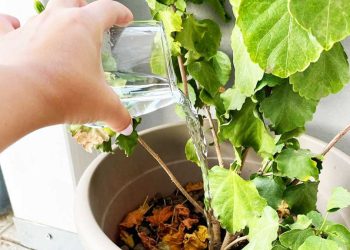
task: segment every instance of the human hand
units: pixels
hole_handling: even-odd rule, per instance
[[[106,83],[101,62],[101,47],[104,31],[113,25],[126,26],[132,19],[132,13],[126,7],[119,3],[111,0],[99,0],[87,5],[84,0],[50,0],[44,12],[28,21],[23,27],[19,28],[19,22],[14,18],[7,16],[0,16],[0,64],[12,69],[13,73],[17,75],[17,79],[12,85],[16,89],[17,80],[21,82],[18,87],[34,97],[36,103],[40,106],[40,122],[35,126],[43,126],[61,123],[84,123],[96,121],[104,121],[114,129],[125,134],[132,133],[131,118],[128,112],[121,103],[118,97]]]

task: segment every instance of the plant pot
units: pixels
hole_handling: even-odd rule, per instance
[[[113,243],[118,233],[118,224],[128,212],[136,208],[144,202],[146,196],[152,197],[158,192],[166,195],[174,191],[176,187],[156,162],[141,146],[137,147],[132,157],[127,158],[119,150],[114,154],[102,154],[91,163],[81,178],[77,189],[76,210],[76,222],[78,233],[85,248],[91,250],[101,249],[105,250],[120,249]],[[183,123],[179,123],[146,130],[141,134],[144,139],[159,155],[183,184],[192,181],[197,181],[201,179],[200,169],[187,161],[184,152],[185,143],[189,137],[187,129]],[[334,186],[342,186],[350,190],[350,157],[336,149],[332,149],[327,156],[321,176],[318,197],[318,209],[323,213],[328,198]],[[326,144],[314,138],[307,136],[301,136],[301,146],[310,149],[316,153],[322,152]],[[250,150],[245,166],[243,175],[247,176],[259,167],[259,158]],[[334,214],[332,219],[340,223],[350,226],[350,209],[345,209]],[[222,144],[222,150],[225,160],[230,162],[233,158],[231,145]],[[211,146],[208,155],[209,165],[217,164],[214,150]]]

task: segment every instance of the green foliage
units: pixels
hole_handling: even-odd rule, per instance
[[[141,120],[140,118],[137,118],[133,119],[133,132],[128,136],[127,136],[120,134],[116,137],[116,142],[115,142],[118,147],[119,148],[124,151],[127,156],[130,156],[133,152],[137,144],[138,140],[138,134],[136,130],[135,130],[138,125],[140,124]]]
[[[326,50],[331,49],[334,43],[342,40],[350,35],[350,2],[347,0],[309,0],[305,1],[297,0],[289,0],[289,6],[290,12],[300,25],[301,24],[306,30],[310,30],[312,34],[313,34]]]
[[[39,12],[39,14],[45,10],[45,7],[40,0],[34,0],[34,9],[35,9],[38,14]]]
[[[297,221],[294,223],[290,225],[290,227],[292,230],[295,229],[303,230],[308,228],[312,223],[312,220],[305,215],[298,215],[297,217]]]
[[[275,143],[273,137],[269,133],[264,123],[256,114],[256,104],[251,101],[252,100],[247,100],[240,111],[235,111],[231,112],[231,120],[227,123],[221,125],[220,130],[221,135],[224,139],[228,139],[235,147],[252,147],[259,153],[264,156],[272,155],[275,149]]]
[[[301,250],[316,250],[314,249],[321,250],[337,250],[339,249],[337,243],[331,240],[320,238],[322,237],[314,236],[310,236],[312,237],[308,237],[305,241],[298,249]]]
[[[271,95],[262,101],[261,106],[261,110],[264,114],[265,117],[269,119],[272,123],[277,133],[281,134],[304,126],[307,121],[311,120],[314,112],[316,111],[317,101],[308,100],[300,96],[292,90],[292,86],[288,84],[279,85],[274,88]]]
[[[263,210],[266,205],[266,201],[260,196],[253,182],[244,180],[234,171],[215,166],[209,172],[209,183],[212,196],[211,204],[215,215],[219,220],[222,226],[231,233],[239,231],[252,223],[256,223],[256,219],[262,214]]]
[[[333,190],[330,200],[328,202],[327,207],[327,211],[330,212],[334,212],[342,208],[344,208],[350,206],[350,192],[349,192],[345,189],[341,187],[338,187]]]
[[[312,177],[317,180],[318,179],[319,171],[317,167],[317,163],[312,159],[313,155],[309,150],[302,150],[304,149],[295,150],[291,148],[287,148],[280,153],[276,158],[277,168],[282,176],[285,176],[291,178],[296,178],[303,181],[307,181]]]
[[[200,166],[200,161],[198,157],[196,152],[195,147],[191,138],[187,141],[185,148],[185,151],[186,159],[195,163],[196,165]]]
[[[252,61],[245,45],[244,44],[241,32],[238,26],[236,25],[232,33],[231,42],[233,53],[233,60],[235,67],[235,87],[243,94],[249,97],[253,95],[256,86],[258,81],[261,80],[264,75],[264,71],[257,64]]]
[[[212,63],[212,68],[213,66],[216,75],[217,75],[219,83],[223,86],[227,83],[231,75],[232,68],[230,59],[224,52],[220,51],[219,51],[211,58],[210,62]]]
[[[308,67],[310,63],[316,61],[319,57],[323,49],[322,47],[310,33],[298,24],[290,14],[288,10],[288,0],[246,0],[241,2],[239,9],[238,24],[242,32],[244,40],[251,58],[255,62],[259,64],[261,68],[267,72],[283,78],[287,77],[299,71],[303,71]]]
[[[350,79],[349,65],[347,59],[347,57],[341,44],[337,42],[331,50],[323,52],[320,58],[317,62],[312,64],[303,72],[299,72],[291,76],[290,79],[291,84],[293,84],[293,89],[297,92],[302,96],[308,99],[318,100],[330,94],[339,92]]]
[[[246,96],[245,96],[236,88],[228,88],[224,93],[220,94],[220,98],[222,99],[226,112],[228,112],[231,110],[240,110],[245,102]]]
[[[336,242],[340,248],[342,250],[350,249],[350,233],[348,229],[343,225],[339,224],[334,224],[325,227],[324,232],[329,236],[326,238],[332,240]]]
[[[289,249],[293,250],[297,250],[303,244],[306,239],[312,236],[314,236],[314,232],[311,228],[303,230],[297,229],[295,229],[291,230],[284,233],[279,236],[279,240],[283,246]]]
[[[264,176],[258,176],[253,179],[253,181],[260,195],[261,196],[267,201],[268,205],[275,209],[277,209],[281,202],[283,198],[284,190],[285,192],[286,187],[284,183],[280,177]]]
[[[276,211],[267,205],[263,211],[263,212],[261,217],[251,224],[248,235],[249,239],[249,244],[243,250],[270,250],[272,247],[272,243],[278,236],[277,232],[279,227],[278,216]]]
[[[307,182],[298,185],[292,186],[287,187],[287,188],[284,194],[284,199],[288,204],[292,211],[296,214],[307,214],[307,213],[316,209],[317,194],[318,186],[318,182]]]
[[[183,30],[176,35],[176,40],[180,42],[182,46],[188,50],[194,51],[199,54],[207,58],[214,56],[216,54],[220,44],[221,38],[221,32],[219,26],[213,21],[209,19],[201,20],[196,20],[193,15],[189,15],[183,22]]]

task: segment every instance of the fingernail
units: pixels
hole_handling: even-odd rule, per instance
[[[124,136],[129,136],[133,131],[133,125],[131,122],[128,127],[125,129],[119,132],[121,134],[126,135]]]

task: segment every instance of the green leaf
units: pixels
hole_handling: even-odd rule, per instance
[[[189,83],[187,86],[188,91],[188,95],[189,99],[193,105],[196,101],[196,94],[194,89]],[[184,92],[184,84],[182,83],[180,83],[177,85],[180,90]]]
[[[177,0],[175,3],[175,5],[176,9],[182,12],[184,12],[186,9],[187,5],[185,0]]]
[[[269,133],[266,128],[264,122],[257,116],[256,111],[256,105],[249,98],[245,103],[240,111],[236,111],[232,112],[231,120],[227,123],[220,126],[220,134],[224,139],[228,139],[235,147],[252,147],[261,155],[265,156],[272,155],[275,150],[275,143],[273,137]]]
[[[331,50],[323,52],[320,58],[317,62],[310,65],[304,72],[300,72],[295,74],[290,77],[290,81],[293,85],[293,89],[299,93],[300,95],[310,99],[318,100],[332,93],[337,93],[349,82],[350,78],[349,63],[348,65],[347,57],[341,44],[337,42]]]
[[[238,89],[234,88],[229,88],[224,92],[220,94],[220,97],[223,101],[224,106],[227,112],[231,110],[240,110],[242,107],[246,99],[246,95],[245,97]]]
[[[195,147],[191,138],[187,141],[187,142],[185,146],[185,151],[186,159],[190,161],[195,163],[196,165],[200,166],[200,161],[197,155]]]
[[[208,2],[220,17],[225,21],[229,21],[231,19],[230,15],[226,12],[225,5],[225,1],[219,0],[207,0]]]
[[[299,71],[305,70],[311,62],[315,62],[319,57],[323,49],[314,37],[298,24],[293,17],[289,14],[288,7],[288,0],[246,0],[241,2],[239,9],[238,24],[241,29],[245,43],[252,60],[257,63],[268,73],[272,73],[277,76],[285,78]]]
[[[212,57],[211,62],[216,73],[218,79],[221,85],[224,86],[228,81],[231,75],[232,70],[230,58],[224,52],[220,51],[218,51],[215,56]]]
[[[253,181],[260,195],[261,196],[267,201],[268,205],[274,208],[275,209],[277,209],[281,202],[283,198],[283,194],[286,188],[285,185],[280,177],[264,176],[257,176],[257,177],[253,179]]]
[[[312,236],[308,238],[307,238],[304,243],[300,246],[298,250],[316,250],[314,249],[321,250],[339,250],[337,243],[331,240],[321,238],[321,237],[316,236]]]
[[[162,40],[159,32],[154,38],[151,55],[150,62],[151,72],[156,75],[161,75],[159,76],[167,77],[167,71],[165,57],[162,47]]]
[[[260,67],[260,66],[252,61],[245,45],[244,44],[241,32],[238,26],[236,25],[233,30],[231,38],[231,44],[233,52],[233,60],[235,68],[235,87],[241,91],[241,93],[249,97],[254,94],[254,90],[258,81],[262,79],[264,75],[264,71]]]
[[[288,250],[288,248],[286,248],[281,245],[276,245],[270,250]]]
[[[310,211],[306,216],[310,219],[312,220],[312,225],[318,230],[320,230],[323,223],[325,224],[322,226],[325,227],[335,224],[329,221],[326,221],[324,222],[324,218],[319,212],[315,211]]]
[[[39,12],[39,14],[45,10],[45,6],[43,5],[41,1],[37,0],[34,0],[34,9],[35,9],[38,14]]]
[[[205,57],[209,58],[215,55],[220,45],[221,38],[221,34],[219,26],[213,21],[208,19],[202,20],[196,20],[193,15],[189,15],[183,22],[183,30],[176,35],[176,40],[180,42],[182,46],[188,50],[192,50]]]
[[[266,118],[268,118],[272,123],[277,133],[281,134],[304,126],[306,122],[312,119],[313,114],[316,110],[317,105],[317,101],[312,100],[308,100],[300,96],[292,90],[292,86],[288,84],[284,84],[278,86],[273,89],[271,96],[263,100],[260,108]]]
[[[298,229],[302,230],[306,229],[312,224],[312,220],[308,217],[305,215],[298,215],[297,217],[297,221],[289,226],[291,227],[289,228],[294,229]]]
[[[348,229],[343,225],[339,224],[334,224],[325,227],[324,232],[327,233],[328,237],[327,239],[328,239],[332,240],[336,242],[340,248],[340,249],[345,250],[350,249],[350,233]]]
[[[112,55],[111,50],[110,52],[106,51],[105,51],[101,53],[101,56],[102,64],[104,71],[106,71],[115,72],[117,69],[117,65],[116,61]]]
[[[297,250],[304,242],[306,239],[314,235],[314,233],[312,229],[308,229],[304,230],[295,229],[286,232],[280,235],[279,238],[280,241],[283,246],[293,250]],[[313,248],[316,249],[318,248]]]
[[[238,17],[238,14],[241,1],[242,0],[230,0],[230,4],[232,5],[233,12],[237,20]]]
[[[213,97],[217,94],[219,89],[221,85],[217,75],[215,71],[210,62],[202,61],[200,62],[194,62],[189,64],[187,68],[190,74],[202,87],[206,89],[209,94]]]
[[[249,240],[249,244],[242,249],[246,250],[270,250],[272,247],[272,243],[278,236],[277,232],[279,227],[278,216],[277,212],[269,206],[266,206],[261,217],[255,221],[257,222],[251,224],[249,228],[249,234],[248,236]]]
[[[350,2],[347,0],[309,0],[305,1],[299,0],[289,0],[289,6],[290,12],[295,18],[306,30],[310,30],[312,34],[316,37],[320,44],[328,51],[333,45],[335,43],[342,40],[350,35]]]
[[[302,181],[308,181],[312,177],[317,180],[318,179],[319,171],[317,167],[317,163],[312,159],[313,155],[311,151],[302,149],[296,150],[291,148],[287,148],[280,153],[276,158],[277,168],[282,176],[285,176],[291,178],[296,178]]]
[[[122,150],[123,150],[128,157],[132,154],[136,147],[138,142],[138,134],[136,130],[135,130],[138,125],[140,124],[141,120],[140,118],[134,118],[133,121],[133,132],[128,136],[127,136],[120,134],[116,137],[116,145]]]
[[[330,212],[334,212],[340,209],[350,206],[350,192],[345,189],[342,187],[338,187],[333,190],[330,200],[328,202],[327,207],[327,211]]]
[[[288,186],[284,194],[284,199],[288,204],[292,211],[297,214],[306,214],[311,211],[316,209],[317,194],[318,186],[318,182],[308,182],[300,184],[293,186]]]
[[[269,74],[264,74],[264,75],[260,82],[259,83],[259,89],[261,89],[266,86],[273,87],[284,84],[286,84],[288,83],[288,79],[280,78],[276,76]],[[255,91],[257,91],[256,89]]]
[[[231,233],[239,231],[252,223],[261,215],[263,210],[266,205],[266,201],[261,197],[260,197],[258,192],[254,185],[251,181],[247,181],[243,179],[235,172],[221,167],[215,166],[209,172],[209,183],[212,196],[211,204],[215,215],[218,219],[223,227]]]

